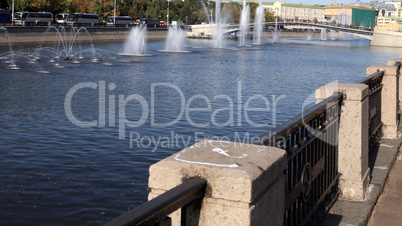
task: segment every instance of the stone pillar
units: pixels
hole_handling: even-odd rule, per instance
[[[151,190],[148,198],[151,199],[180,184],[185,180],[195,177],[207,179],[207,187],[196,222],[199,225],[283,225],[285,202],[285,184],[286,154],[284,150],[276,148],[246,144],[218,141],[204,140],[189,147],[155,164],[150,167],[149,186]],[[180,225],[180,211],[176,211],[170,215],[172,219],[172,225]]]
[[[399,86],[398,82],[399,78],[399,66],[369,66],[366,72],[368,76],[380,70],[385,72],[382,81],[383,86],[381,93],[381,120],[383,124],[383,131],[384,137],[389,138],[397,138],[398,134],[398,120],[399,98]]]
[[[402,91],[400,90],[402,87],[402,78],[401,80],[398,76],[398,82],[399,90],[398,88],[399,96],[398,94],[399,102],[399,106],[398,111],[402,111]],[[400,57],[401,59],[393,59],[388,61],[388,65],[392,66],[393,65],[399,65],[397,64],[401,65],[402,63],[402,54]],[[400,67],[399,71],[399,75],[400,73],[401,75],[402,67]]]
[[[330,83],[316,90],[316,98],[318,103],[336,92],[341,92],[344,96],[343,104],[341,110],[339,130],[339,139],[338,170],[341,175],[339,182],[340,189],[344,198],[356,200],[364,200],[366,191],[369,181],[369,169],[368,165],[369,143],[369,117],[368,86],[363,84]]]

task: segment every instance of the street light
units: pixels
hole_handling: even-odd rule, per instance
[[[167,0],[168,4],[167,11],[167,22],[166,23],[168,27],[169,25],[169,0]]]
[[[116,20],[116,0],[114,0],[114,25],[113,25],[115,28],[116,22],[115,24]]]
[[[14,0],[12,2],[12,21],[14,25]]]

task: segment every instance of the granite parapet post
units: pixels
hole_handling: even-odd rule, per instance
[[[383,134],[385,138],[398,138],[398,121],[399,99],[399,66],[392,65],[394,66],[369,66],[366,71],[367,77],[374,73],[378,71],[384,71],[384,75],[382,80],[381,101],[381,118]]]
[[[341,175],[339,185],[341,192],[343,198],[357,200],[364,200],[367,187],[369,183],[369,169],[368,165],[369,145],[369,113],[368,86],[363,84],[335,83],[330,83],[316,90],[316,98],[318,103],[336,92],[342,93],[344,97],[341,112],[339,130],[339,140],[338,170]]]
[[[196,225],[283,225],[285,202],[285,185],[286,151],[277,148],[238,143],[203,140],[151,166],[150,171],[149,186],[151,190],[149,200],[180,184],[185,180],[196,177],[207,180],[207,189],[197,216]],[[176,210],[171,216],[173,225],[180,225],[181,212]],[[189,219],[190,223],[195,219]]]

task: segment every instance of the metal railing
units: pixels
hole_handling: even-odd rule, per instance
[[[340,110],[343,98],[342,94],[337,93],[267,133],[252,141],[252,144],[277,147],[286,150],[287,154],[285,214],[284,219],[285,225],[314,225],[319,223],[329,210],[339,195],[338,184],[339,173],[338,172],[338,146]]]
[[[346,28],[357,29],[362,30],[371,31],[374,30],[370,27],[358,26],[354,24],[350,24],[350,25],[347,24],[337,23],[334,21],[330,22],[326,21],[311,20],[303,19],[278,19],[277,22],[287,22],[289,23],[294,22],[310,24],[317,24],[333,26]],[[275,22],[275,20],[269,20],[265,22]]]
[[[372,150],[376,145],[380,139],[383,135],[382,129],[381,112],[381,96],[383,84],[382,86],[382,80],[384,75],[384,71],[379,71],[359,81],[359,83],[368,85],[369,91],[369,150]]]
[[[201,200],[204,195],[207,182],[204,179],[192,178],[185,182],[155,198],[122,215],[105,224],[105,226],[114,226],[137,225],[152,225],[160,223],[164,225],[171,225],[171,219],[167,216],[171,213],[181,208],[181,225],[187,225],[188,220],[187,215],[189,214],[188,207],[192,204],[197,204],[197,200]]]

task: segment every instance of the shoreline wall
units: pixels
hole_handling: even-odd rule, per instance
[[[9,35],[11,44],[38,44],[42,42],[55,42],[57,36],[55,29],[50,29],[47,35],[44,35],[48,27],[6,27],[7,31]],[[94,42],[125,41],[131,29],[131,28],[86,28],[90,36],[86,34],[85,30],[79,31],[84,33],[80,35],[80,41],[84,42],[88,42],[91,40]],[[147,29],[147,41],[166,40],[168,29]],[[4,31],[0,33],[0,45],[9,45],[8,37],[4,33]],[[73,37],[68,33],[72,28],[66,28],[66,34],[68,38]]]
[[[370,41],[370,46],[390,47],[394,47],[401,48],[402,46],[402,32],[386,31],[375,29],[373,35],[373,39],[374,40]]]
[[[47,43],[56,41],[56,33],[55,29],[50,29],[48,34],[45,37],[44,35],[48,27],[4,27],[6,28],[10,38],[11,44],[38,44],[42,42]],[[125,41],[127,38],[132,28],[110,28],[106,27],[98,28],[94,28],[88,27],[86,29],[90,35],[91,38],[84,33],[86,33],[83,29],[83,34],[80,35],[80,41],[84,42],[88,42],[92,39],[93,42],[107,42],[111,41],[118,42]],[[165,40],[167,37],[168,29],[147,29],[147,40],[150,41]],[[281,31],[280,37],[293,37],[298,38],[307,37],[307,32],[295,32]],[[8,45],[9,43],[8,39],[3,30],[0,34],[0,45]],[[264,37],[268,38],[272,38],[272,32],[264,32]],[[312,33],[313,37],[319,37],[321,33]],[[71,37],[68,32],[69,32],[71,28],[66,28],[67,32],[67,37]]]

